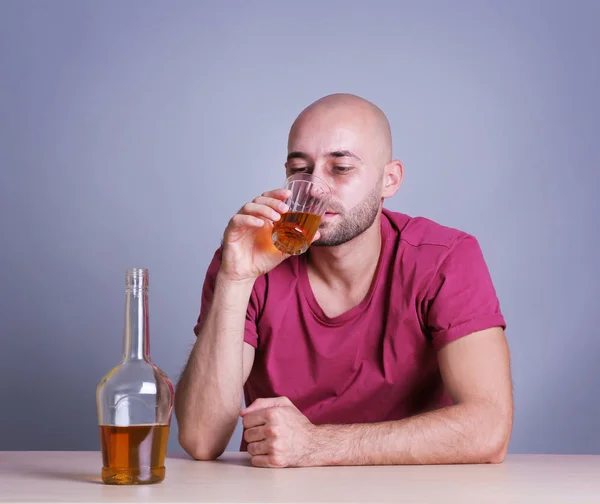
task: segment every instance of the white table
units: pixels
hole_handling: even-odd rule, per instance
[[[247,453],[226,453],[216,462],[197,462],[182,454],[172,454],[166,459],[167,475],[162,483],[144,486],[111,486],[100,483],[101,456],[99,452],[0,452],[0,502],[107,502],[114,503],[137,502],[212,502],[216,503],[269,502],[337,502],[360,502],[461,503],[531,503],[600,503],[600,456],[566,456],[512,455],[501,465],[333,467],[298,469],[263,469],[251,467]]]

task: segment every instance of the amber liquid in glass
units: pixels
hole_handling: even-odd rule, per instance
[[[281,219],[273,224],[273,242],[278,249],[286,254],[296,255],[304,253],[308,249],[313,238],[320,225],[321,219],[319,215],[302,212],[289,212],[282,215]]]
[[[163,481],[165,477],[165,460],[169,431],[169,425],[141,425],[123,427],[106,425],[101,425],[100,428],[102,459],[103,457],[102,479],[105,484],[125,484],[123,485],[157,483]]]

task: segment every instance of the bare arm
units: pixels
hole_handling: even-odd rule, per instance
[[[206,460],[215,458],[223,453],[236,426],[242,403],[243,386],[249,375],[254,361],[254,348],[244,341],[245,321],[250,297],[256,279],[272,269],[286,257],[274,247],[271,241],[272,224],[289,208],[282,201],[289,196],[289,191],[281,189],[265,193],[243,207],[230,221],[224,233],[221,264],[215,279],[212,295],[204,299],[210,305],[185,369],[178,384],[175,399],[175,412],[179,425],[179,443],[193,458]]]
[[[205,322],[199,334],[181,378],[177,386],[175,406],[175,411],[179,426],[179,443],[195,459],[214,459],[223,453],[235,429],[242,403],[243,386],[251,371],[254,359],[254,347],[244,342],[245,315],[253,283],[251,282],[236,284],[217,276],[213,301]]]
[[[371,425],[324,426],[322,433],[318,438],[326,440],[319,451],[318,461],[323,464],[437,464],[501,462],[505,456],[511,431],[513,410],[508,347],[502,329],[494,328],[470,335],[449,344],[439,352],[440,367],[444,383],[455,404],[449,407],[402,420]]]
[[[368,424],[313,426],[289,401],[279,399],[279,404],[265,408],[266,404],[258,404],[254,413],[244,415],[244,426],[257,426],[245,432],[247,441],[263,439],[248,447],[256,465],[271,467],[291,465],[449,464],[464,463],[498,463],[503,461],[508,445],[512,427],[513,404],[508,345],[502,328],[491,328],[462,338],[447,345],[438,354],[443,381],[455,405],[397,421]],[[284,434],[290,429],[304,434],[295,436],[296,454],[290,458]]]

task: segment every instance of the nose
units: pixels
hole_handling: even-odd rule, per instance
[[[320,163],[316,163],[311,173],[313,175],[324,181],[331,188],[331,175],[327,167],[326,162],[322,162]]]
[[[326,162],[322,162],[320,163],[316,163],[312,171],[311,170],[311,175],[316,177],[325,184],[328,194],[332,194],[334,186],[334,181],[331,175],[330,170],[328,170]]]
[[[309,192],[309,196],[314,200],[319,202],[319,206],[325,208],[329,201],[331,196],[331,188],[326,181],[321,178],[313,173],[312,184],[310,184]]]

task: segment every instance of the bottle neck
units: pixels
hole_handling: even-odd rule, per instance
[[[149,335],[148,310],[148,281],[147,270],[135,269],[127,271],[126,288],[125,323],[124,330],[123,355],[124,360],[150,360]]]

